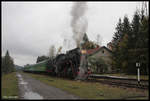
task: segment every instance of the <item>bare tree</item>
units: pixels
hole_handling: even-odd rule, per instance
[[[146,17],[148,14],[148,2],[143,1],[142,4],[142,13],[145,13]]]
[[[99,34],[97,34],[96,38],[96,42],[100,47],[102,44],[102,36]]]

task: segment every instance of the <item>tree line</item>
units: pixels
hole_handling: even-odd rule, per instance
[[[117,69],[117,72],[121,72],[129,74],[136,74],[137,70],[136,63],[140,63],[140,69],[142,74],[148,74],[148,70],[149,56],[148,58],[149,53],[148,51],[149,45],[148,40],[149,42],[149,32],[148,34],[149,28],[149,15],[144,14],[145,10],[144,9],[140,10],[137,9],[134,14],[133,17],[132,21],[130,22],[127,16],[128,15],[124,16],[123,22],[120,18],[119,20],[118,24],[117,22],[116,30],[113,37],[112,42],[111,40],[112,46],[112,53],[113,51],[112,60],[113,60],[112,65],[114,69]]]

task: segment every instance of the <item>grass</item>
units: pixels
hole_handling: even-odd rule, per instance
[[[108,86],[110,85],[105,85],[98,83],[94,83],[79,81],[75,81],[61,78],[51,77],[47,75],[32,74],[28,73],[23,73],[23,75],[27,75],[31,76],[36,79],[40,80],[42,82],[47,84],[61,89],[68,92],[69,93],[73,94],[82,98],[89,99],[127,99],[125,98],[134,99],[148,99],[148,90],[144,91],[141,91],[133,89],[125,89],[116,87]],[[146,97],[141,97],[144,96]]]
[[[137,79],[137,75],[127,75],[122,73],[119,73],[115,74],[98,74],[100,75],[104,75],[115,76],[119,76],[126,77],[133,78]],[[147,75],[140,75],[140,79],[147,80],[149,80],[149,76]]]
[[[1,84],[2,88],[1,91],[2,89],[2,99],[17,99],[18,97],[18,83],[16,75],[16,72],[12,72],[14,73],[7,74],[3,74],[1,78],[2,78],[2,84],[1,82],[2,86]]]

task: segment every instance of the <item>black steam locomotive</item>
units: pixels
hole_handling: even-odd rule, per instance
[[[49,74],[54,75],[60,77],[65,77],[74,78],[78,75],[80,63],[80,59],[81,55],[80,50],[79,48],[75,48],[75,49],[69,51],[65,54],[60,54],[54,58],[49,59],[47,62],[46,67],[47,67],[46,70]]]

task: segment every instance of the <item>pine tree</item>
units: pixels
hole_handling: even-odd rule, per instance
[[[83,41],[86,42],[90,41],[89,40],[87,34],[85,33],[83,37]]]
[[[119,43],[122,36],[123,36],[122,32],[123,28],[122,23],[120,18],[116,28],[116,32],[114,34],[113,38],[112,43],[114,47],[113,49],[114,49],[118,46],[118,42]]]
[[[143,71],[140,71],[144,74],[149,74],[148,70],[149,70],[148,66],[149,62],[149,50],[148,52],[149,46],[149,41],[148,43],[149,39],[149,31],[148,33],[149,27],[149,23],[148,16],[144,15],[143,15],[140,21],[140,22],[139,37],[137,41],[137,49],[140,49],[141,51],[136,53],[139,58],[139,60],[141,64],[141,70]]]
[[[138,47],[143,48],[148,48],[149,46],[149,42],[148,44],[149,38],[149,31],[148,33],[149,29],[149,22],[148,24],[149,20],[147,16],[144,16],[143,19],[140,20],[141,24],[140,25],[139,34],[140,32],[139,37],[139,41],[136,42],[142,41],[140,43],[142,44],[138,44]]]
[[[128,43],[129,37],[131,34],[131,28],[130,23],[127,16],[125,16],[122,24],[121,20],[120,18],[116,28],[116,32],[115,33],[112,41],[113,47],[113,57],[112,55],[113,64],[114,66],[112,67],[117,67],[115,68],[120,70],[120,72],[125,72],[128,66]]]
[[[122,31],[123,35],[127,34],[129,37],[131,30],[131,28],[129,20],[127,16],[128,15],[124,16],[124,20],[122,26],[123,24],[123,28]],[[123,39],[123,36],[122,37]]]
[[[130,45],[131,43],[130,48],[137,48],[137,44],[134,43],[137,43],[138,38],[139,40],[139,36],[140,32],[139,34],[140,22],[140,17],[137,11],[136,11],[133,18],[132,22],[131,26],[132,24],[132,36],[130,38]]]
[[[119,42],[120,42],[123,35],[122,30],[123,32],[123,25],[121,21],[121,20],[120,18],[116,28],[116,32],[114,34],[112,42],[112,47],[113,45],[112,52],[113,52],[112,57],[112,59],[113,63],[112,61],[113,68],[115,68],[120,71],[121,70],[120,66],[121,67],[120,55],[118,54],[120,54],[119,49]]]
[[[1,59],[3,59],[2,62],[2,72],[5,73],[9,73],[14,71],[15,70],[14,67],[13,59],[10,57],[9,52],[7,49],[6,55]]]
[[[121,41],[119,45],[120,50],[119,48],[120,55],[121,67],[122,71],[127,73],[129,68],[130,68],[129,65],[129,56],[128,51],[130,43],[129,44],[129,39],[131,35],[131,25],[127,16],[124,16],[123,29],[122,31],[123,35],[121,39]]]

